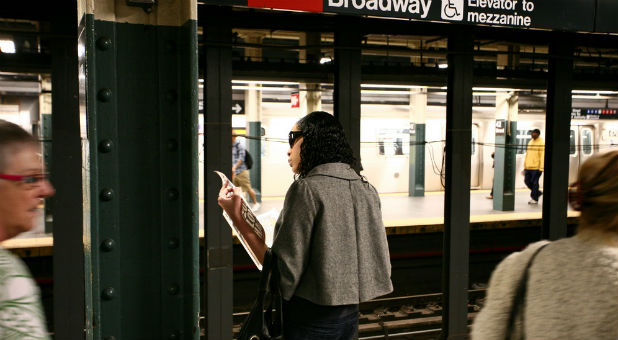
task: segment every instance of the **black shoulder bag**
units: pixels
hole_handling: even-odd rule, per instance
[[[525,339],[523,324],[526,292],[527,290],[527,284],[529,273],[529,269],[531,266],[534,259],[537,255],[543,248],[549,244],[548,242],[537,249],[531,257],[518,284],[515,294],[510,314],[506,331],[506,339],[513,340],[515,337],[514,330],[515,332],[515,324],[517,316],[521,314],[522,318],[522,325],[521,336],[517,338]]]
[[[257,298],[248,316],[242,325],[239,333],[238,340],[282,340],[282,301],[279,284],[279,275],[276,256],[269,247],[265,254]]]

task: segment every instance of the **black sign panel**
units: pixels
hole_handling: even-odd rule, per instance
[[[571,114],[571,119],[587,119],[591,120],[602,119],[618,119],[618,110],[614,109],[610,109],[604,108],[605,109],[593,108],[573,108]]]
[[[598,32],[614,33],[618,33],[618,1],[614,0],[597,0],[597,7],[596,24],[595,31]]]
[[[590,31],[594,30],[594,23],[595,5],[587,0],[324,0],[323,11],[328,12],[355,14],[439,21],[446,21],[455,23],[478,24],[512,27],[519,28],[542,28]]]
[[[206,0],[207,4],[236,5],[260,8],[278,9],[363,15],[458,23],[466,24],[500,26],[516,28],[537,28],[574,31],[618,33],[618,0],[451,0],[287,0]]]

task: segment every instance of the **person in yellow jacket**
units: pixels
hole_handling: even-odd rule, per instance
[[[539,189],[539,180],[541,175],[544,170],[544,140],[540,136],[540,129],[534,129],[531,133],[532,138],[528,144],[527,147],[524,164],[524,180],[526,185],[531,191],[531,200],[527,203],[532,204],[538,204],[538,200],[542,193]]]

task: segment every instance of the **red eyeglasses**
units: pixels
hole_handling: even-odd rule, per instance
[[[3,179],[15,182],[20,182],[26,184],[26,185],[35,186],[39,184],[48,178],[47,174],[41,174],[25,176],[18,175],[0,174],[0,179]]]

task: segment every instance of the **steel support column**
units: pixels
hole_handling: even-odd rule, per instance
[[[77,3],[62,10],[63,16],[55,17],[52,23],[52,33],[59,38],[52,39],[52,134],[52,159],[50,171],[57,193],[50,199],[57,208],[53,210],[54,228],[53,232],[54,252],[53,260],[54,298],[54,333],[56,339],[84,339],[85,312],[84,260],[83,237],[82,200],[80,122],[79,118],[78,81],[77,26],[74,21],[77,14]]]
[[[358,21],[353,18],[344,18],[339,24],[335,34],[335,70],[334,93],[334,114],[342,125],[355,157],[360,161],[360,138],[361,96],[361,40],[362,36]]]
[[[231,87],[232,73],[232,32],[225,8],[209,11],[204,22],[204,49],[205,63],[203,67],[205,74],[204,98],[205,126],[204,149],[205,168],[204,173],[206,186],[204,190],[205,201],[204,205],[205,219],[205,254],[204,303],[206,322],[206,335],[208,339],[219,340],[232,340],[232,325],[233,303],[232,239],[231,230],[227,224],[217,203],[218,192],[221,186],[220,178],[213,173],[214,169],[223,172],[231,179],[232,158],[231,129],[231,121],[232,91]]]
[[[467,320],[467,298],[469,258],[470,183],[471,161],[472,90],[473,48],[473,37],[468,28],[461,27],[448,35],[448,72],[446,146],[446,183],[444,219],[443,264],[443,339],[464,339],[468,337]]]
[[[546,239],[555,240],[566,236],[567,226],[567,196],[569,160],[571,98],[573,71],[573,49],[572,40],[569,35],[562,35],[551,42],[549,48],[550,57],[549,62],[546,120],[545,167],[543,194],[543,215],[542,238]]]
[[[197,39],[196,4],[195,0],[177,0],[158,4],[149,12],[113,0],[99,1],[91,13],[83,13],[80,34],[80,114],[86,121],[80,125],[87,129],[82,132],[83,148],[86,273],[86,285],[91,284],[86,300],[86,337],[116,339],[158,338],[197,339],[200,334],[198,325],[199,297],[197,170]]]

